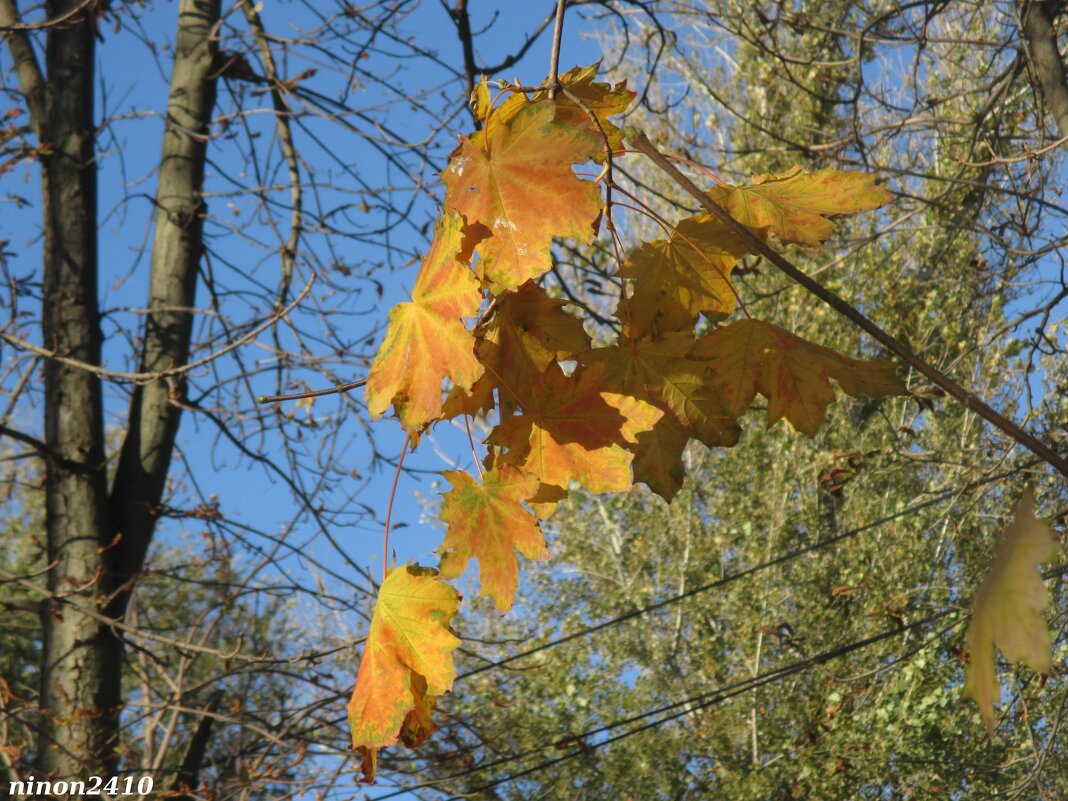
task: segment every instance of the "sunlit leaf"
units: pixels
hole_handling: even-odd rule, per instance
[[[410,565],[389,571],[379,591],[348,711],[353,747],[362,757],[363,781],[374,782],[378,750],[395,744],[403,733],[407,742],[419,743],[433,730],[428,718],[434,698],[451,689],[456,673],[451,652],[461,643],[448,626],[461,601],[456,590],[438,578],[436,570]]]
[[[814,244],[824,241],[833,233],[835,225],[830,218],[877,208],[891,201],[891,195],[883,187],[875,185],[875,176],[863,172],[823,169],[811,174],[796,167],[780,175],[769,174],[756,176],[750,186],[716,186],[708,191],[709,197],[725,209],[738,221],[762,235],[773,234],[785,243]]]
[[[539,482],[536,477],[524,474],[512,466],[503,465],[485,473],[480,484],[463,471],[450,471],[443,474],[453,487],[443,495],[440,517],[449,527],[439,550],[441,557],[440,570],[443,578],[454,578],[462,575],[471,557],[478,560],[482,594],[493,598],[498,611],[505,613],[512,607],[518,583],[519,572],[516,551],[530,559],[544,560],[550,557],[536,517],[521,504],[535,495]]]
[[[627,110],[636,93],[627,89],[625,82],[614,85],[595,81],[601,65],[597,63],[583,67],[576,67],[559,76],[558,80],[567,92],[557,92],[555,122],[585,129],[601,138],[603,132],[612,151],[622,148],[623,132],[607,118]],[[544,91],[533,94],[533,101],[545,100],[549,93]],[[597,153],[596,160],[603,161],[603,153]],[[576,103],[571,96],[579,99],[586,108]],[[591,119],[587,109],[596,117],[597,124]]]
[[[584,243],[590,239],[600,211],[600,194],[596,182],[578,179],[571,166],[588,161],[601,147],[595,135],[583,130],[551,123],[556,109],[551,102],[525,104],[507,123],[491,115],[483,135],[465,138],[443,174],[446,191],[445,208],[462,213],[469,223],[481,223],[493,234],[478,245],[479,273],[495,285],[494,292],[514,289],[550,269],[550,247],[553,237],[572,237]]]
[[[409,302],[397,304],[391,312],[388,331],[367,377],[366,396],[369,411],[374,416],[380,415],[393,403],[403,427],[411,434],[440,416],[442,404],[442,382],[446,377],[459,387],[470,388],[484,370],[474,354],[475,339],[459,318],[476,314],[483,298],[477,281],[468,265],[472,242],[464,236],[463,220],[457,214],[447,214],[439,221],[431,248],[424,259]]]

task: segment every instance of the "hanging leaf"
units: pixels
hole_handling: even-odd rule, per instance
[[[504,614],[511,609],[517,588],[519,571],[516,551],[533,560],[547,560],[550,556],[536,517],[521,504],[535,495],[539,483],[537,477],[526,475],[508,464],[485,472],[480,485],[462,470],[442,473],[453,488],[444,494],[440,516],[449,528],[439,550],[441,557],[440,570],[443,578],[455,578],[463,574],[471,557],[478,560],[482,594],[492,598],[498,611]]]
[[[1021,662],[1037,672],[1044,673],[1052,669],[1051,636],[1043,616],[1050,603],[1050,595],[1043,581],[1038,565],[1054,558],[1058,550],[1057,543],[1049,527],[1034,516],[1034,492],[1029,487],[1016,505],[1012,522],[1000,535],[990,570],[976,592],[966,643],[970,658],[963,695],[976,701],[987,729],[992,735],[995,728],[994,706],[1001,698],[995,666],[995,647],[999,648],[1009,663]]]
[[[434,729],[428,718],[434,698],[451,689],[456,674],[451,652],[461,643],[448,626],[459,607],[460,597],[456,590],[439,579],[436,570],[413,565],[388,571],[380,588],[348,710],[353,746],[362,758],[363,781],[374,782],[378,750],[396,744],[403,732],[406,742],[418,744]]]
[[[461,213],[469,223],[481,223],[493,234],[478,245],[480,275],[494,284],[494,293],[512,289],[545,273],[551,266],[550,247],[553,237],[573,237],[584,243],[591,238],[601,205],[598,184],[577,178],[571,166],[589,161],[601,147],[597,137],[584,130],[552,124],[555,108],[551,102],[527,104],[505,123],[492,114],[482,135],[464,139],[442,176],[446,187],[445,208]]]
[[[387,333],[368,375],[366,389],[368,409],[372,416],[379,416],[393,403],[400,421],[409,434],[415,434],[428,422],[439,418],[442,406],[442,380],[447,377],[458,387],[470,388],[482,373],[482,366],[474,356],[475,339],[459,318],[476,314],[483,299],[477,281],[468,266],[474,241],[465,235],[462,217],[447,212],[438,222],[433,243],[423,262],[412,293],[412,300],[395,306],[391,312]]]
[[[807,341],[771,324],[753,319],[745,319],[721,327],[700,339],[694,351],[695,355],[710,362],[714,382],[728,410],[736,416],[741,414],[758,392],[768,399],[768,427],[784,417],[799,431],[811,437],[815,436],[823,420],[826,408],[835,398],[829,379],[835,379],[843,391],[855,397],[863,395],[873,398],[908,394],[907,389],[897,376],[895,364],[886,360],[860,361]]]
[[[811,174],[795,167],[782,175],[770,174],[755,176],[751,186],[717,186],[708,191],[709,197],[745,226],[764,236],[774,233],[781,241],[812,245],[824,241],[833,233],[835,225],[830,218],[878,208],[893,198],[884,188],[875,185],[875,177],[861,172],[824,169]]]

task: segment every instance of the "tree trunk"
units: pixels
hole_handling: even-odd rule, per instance
[[[113,537],[108,511],[101,382],[91,371],[47,360],[44,365],[45,401],[45,442],[51,454],[47,461],[46,520],[49,604],[44,604],[38,761],[39,776],[68,779],[109,772],[114,766],[115,733],[121,700],[118,665],[110,663],[108,643],[115,638],[107,626],[77,609],[100,610],[105,599],[103,556]],[[90,365],[99,365],[101,342],[97,296],[97,202],[94,107],[95,14],[79,0],[52,0],[45,5],[47,17],[70,17],[48,30],[45,57],[46,92],[45,119],[39,128],[52,151],[41,158],[44,225],[43,301],[42,316],[43,344],[60,355]]]
[[[1034,77],[1056,124],[1061,137],[1068,137],[1068,77],[1059,51],[1054,23],[1056,17],[1065,4],[1062,0],[1045,0],[1045,2],[1026,2],[1021,10],[1024,34],[1027,41],[1028,54]]]
[[[110,499],[107,486],[101,381],[91,370],[45,360],[45,442],[47,446],[46,525],[51,596],[42,613],[41,697],[37,770],[38,778],[69,779],[116,773],[124,640],[99,612],[121,621],[156,526],[181,412],[172,400],[183,395],[181,380],[160,380],[134,389],[126,434]],[[101,339],[97,293],[97,216],[94,105],[95,6],[79,0],[52,0],[45,15],[64,22],[48,28],[44,70],[40,70],[25,32],[14,30],[8,38],[35,131],[45,148],[41,159],[44,217],[43,342],[58,354],[89,366],[100,365]],[[201,195],[208,137],[216,87],[214,38],[220,18],[220,0],[181,0],[175,57],[156,200],[157,208],[141,372],[155,372],[187,363],[193,319],[186,310],[194,305],[205,205]],[[0,0],[0,24],[14,26],[19,16],[13,0]]]
[[[151,261],[150,286],[140,372],[157,372],[183,365],[188,361],[193,319],[186,310],[194,306],[199,263],[203,252],[202,231],[206,207],[202,195],[207,145],[216,92],[215,38],[220,17],[221,0],[181,0],[175,53],[156,197],[156,215]],[[133,583],[141,570],[157,522],[182,409],[172,401],[184,399],[184,379],[173,377],[134,387],[127,428],[111,495],[112,519],[122,543],[110,553],[109,565],[115,596],[107,613],[119,618],[125,611]]]

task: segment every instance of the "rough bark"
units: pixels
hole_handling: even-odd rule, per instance
[[[41,695],[37,773],[40,778],[67,779],[114,774],[122,695],[123,642],[120,633],[99,615],[80,614],[79,608],[121,620],[154,532],[178,428],[180,408],[170,401],[183,393],[180,382],[162,380],[134,388],[127,431],[110,497],[107,485],[101,383],[92,372],[52,360],[45,361],[46,526],[51,597],[42,612]],[[97,205],[94,106],[95,5],[81,0],[50,0],[45,9],[47,17],[65,20],[48,28],[43,71],[25,32],[14,27],[20,19],[14,0],[0,0],[0,24],[11,29],[7,37],[35,132],[44,147],[41,160],[44,237],[42,328],[45,347],[82,364],[99,365],[101,353],[97,283]],[[182,0],[156,203],[157,207],[141,371],[149,373],[183,364],[188,360],[192,327],[191,314],[173,309],[194,306],[205,207],[202,196],[206,149],[216,87],[214,38],[220,15],[220,0]]]
[[[149,294],[140,372],[155,372],[186,364],[190,350],[192,315],[184,310],[194,306],[199,263],[203,253],[202,230],[206,207],[202,195],[207,145],[216,91],[215,37],[220,15],[221,0],[181,0],[177,38],[157,192]],[[119,546],[110,553],[110,576],[116,592],[108,613],[117,617],[124,613],[132,586],[141,569],[158,520],[158,510],[165,487],[182,408],[173,401],[184,397],[184,381],[172,378],[137,386],[133,392],[126,433],[112,490],[111,509],[116,533],[122,536]]]
[[[117,665],[108,663],[109,643],[114,637],[106,625],[77,611],[78,607],[99,611],[105,591],[102,560],[113,536],[108,513],[101,388],[98,376],[53,360],[44,361],[45,406],[44,436],[51,458],[47,459],[46,520],[49,601],[42,612],[43,631],[38,764],[39,776],[70,778],[109,772],[114,764],[114,737],[121,698]],[[99,364],[101,343],[97,297],[97,195],[95,153],[94,92],[95,17],[91,6],[48,30],[45,51],[45,118],[40,126],[47,154],[41,157],[44,233],[42,330],[44,345],[60,355],[89,364]],[[81,0],[52,0],[45,5],[48,17],[68,15],[81,5]]]
[[[1054,23],[1055,18],[1065,5],[1064,0],[1047,0],[1043,2],[1033,2],[1025,3],[1021,12],[1024,37],[1027,41],[1027,50],[1033,76],[1039,87],[1057,127],[1061,137],[1068,137],[1068,78],[1063,60],[1059,51]]]

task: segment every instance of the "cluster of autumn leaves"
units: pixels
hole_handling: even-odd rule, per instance
[[[388,571],[380,589],[349,710],[354,748],[362,755],[364,780],[374,781],[378,750],[400,741],[416,747],[435,730],[430,718],[436,698],[450,689],[456,674],[451,652],[461,643],[449,627],[461,597],[444,579],[461,576],[472,557],[479,562],[481,591],[504,613],[511,608],[518,584],[517,552],[532,560],[549,557],[539,525],[574,481],[592,492],[622,492],[640,481],[669,501],[682,486],[682,452],[691,438],[710,446],[733,446],[740,437],[739,419],[758,394],[767,399],[768,425],[782,418],[809,437],[815,434],[834,395],[830,378],[847,394],[875,397],[908,393],[891,362],[855,360],[749,316],[726,323],[739,304],[730,273],[749,251],[744,242],[710,214],[695,215],[673,225],[663,239],[642,244],[618,266],[623,293],[616,310],[616,340],[595,345],[580,319],[536,282],[552,267],[551,247],[554,236],[587,242],[595,235],[604,210],[599,182],[577,176],[574,166],[604,162],[608,152],[621,152],[625,136],[607,117],[624,110],[634,96],[625,86],[596,83],[596,65],[562,75],[556,98],[514,90],[494,105],[485,79],[471,99],[484,127],[462,139],[442,177],[446,191],[444,206],[409,300],[392,309],[386,336],[367,378],[366,403],[375,417],[392,407],[414,447],[427,427],[440,420],[479,414],[495,421],[477,477],[458,471],[444,473],[452,488],[443,496],[441,518],[448,525],[437,569],[409,565]],[[824,241],[835,229],[830,217],[877,208],[890,198],[867,174],[829,170],[808,173],[795,169],[785,174],[760,176],[749,186],[714,185],[708,196],[759,237],[811,246]]]

